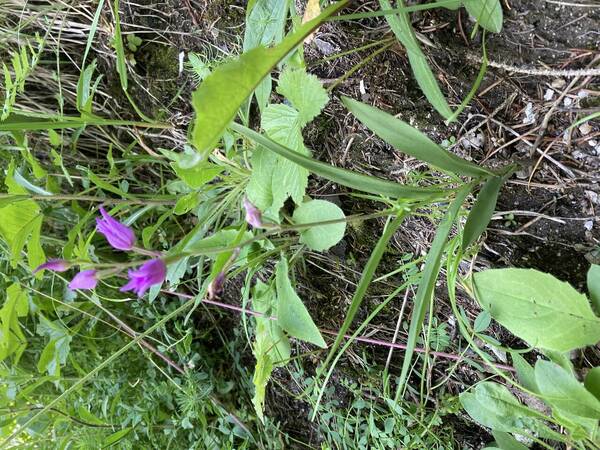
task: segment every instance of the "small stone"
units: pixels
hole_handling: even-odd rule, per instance
[[[529,102],[526,106],[524,113],[523,125],[524,124],[531,124],[535,123],[536,117],[534,110],[533,103]]]
[[[555,94],[555,91],[551,89],[547,89],[544,95],[544,100],[547,101],[551,101]]]
[[[553,81],[551,84],[552,87],[556,89],[559,89],[565,86],[566,85],[566,81],[563,79],[559,78],[554,80]]]
[[[332,54],[336,51],[335,47],[331,44],[319,38],[315,38],[314,41],[313,41],[317,48],[323,55],[328,56]]]
[[[592,127],[590,126],[588,122],[586,122],[580,126],[579,129],[579,130],[582,134],[583,135],[587,135],[592,131]]]
[[[593,227],[593,220],[589,220],[584,223],[584,227],[587,231],[591,231]]]
[[[573,104],[573,100],[569,97],[565,97],[563,103],[565,107],[568,107],[572,105]]]

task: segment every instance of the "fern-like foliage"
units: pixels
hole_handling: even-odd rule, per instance
[[[0,120],[5,120],[12,112],[16,99],[17,94],[22,93],[25,87],[25,81],[37,65],[44,46],[44,40],[36,33],[35,40],[37,44],[37,50],[29,43],[21,46],[18,52],[14,51],[10,53],[10,62],[7,64],[2,61],[2,66],[4,77],[4,102],[1,115]]]

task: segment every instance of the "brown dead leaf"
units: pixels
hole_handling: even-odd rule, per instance
[[[308,0],[306,6],[302,22],[303,24],[308,22],[312,20],[318,16],[321,12],[320,3],[319,5],[319,0]],[[305,44],[309,44],[313,41],[316,31],[316,30],[308,36],[304,41]]]

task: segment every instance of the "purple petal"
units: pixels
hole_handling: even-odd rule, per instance
[[[155,259],[145,262],[141,267],[136,270],[131,270],[128,272],[129,282],[120,288],[120,292],[131,291],[142,297],[151,286],[159,284],[162,284],[166,277],[167,268],[164,262],[160,259]]]
[[[68,261],[60,259],[51,259],[37,267],[33,272],[34,274],[42,270],[51,270],[57,272],[63,272],[69,269],[70,265]]]
[[[104,235],[107,240],[112,247],[117,249],[126,251],[132,249],[136,240],[135,234],[131,228],[118,221],[108,214],[104,208],[100,206],[99,210],[103,218],[96,218],[98,232]]]
[[[69,289],[73,290],[78,289],[94,289],[96,286],[98,281],[96,277],[97,273],[96,270],[85,270],[78,273],[72,280],[69,284]]]
[[[246,214],[245,219],[248,224],[255,228],[259,228],[263,226],[261,218],[261,211],[256,207],[245,197],[243,200],[243,206],[246,210]]]

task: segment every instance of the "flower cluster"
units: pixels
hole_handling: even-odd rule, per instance
[[[151,286],[162,284],[166,277],[167,268],[165,262],[159,258],[155,258],[144,263],[137,269],[128,271],[129,280],[119,291],[131,291],[142,297]],[[101,218],[96,219],[96,230],[102,234],[113,248],[124,251],[135,250],[136,237],[134,231],[128,226],[111,217],[104,208],[100,207]],[[94,289],[103,273],[94,269],[87,269],[79,272],[69,283],[69,289]],[[42,270],[51,270],[57,272],[63,272],[69,269],[74,263],[61,259],[51,259],[37,268],[32,272],[36,273]],[[111,269],[110,274],[115,273]]]

